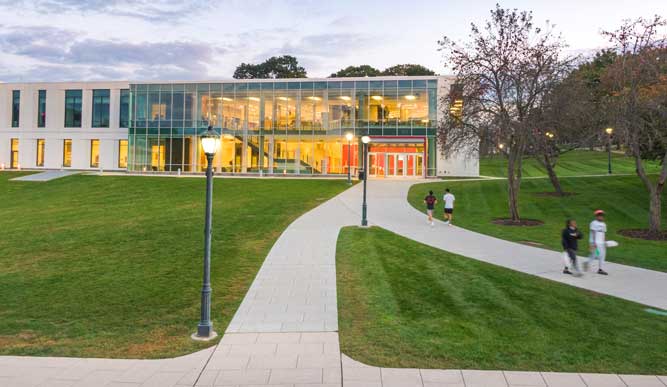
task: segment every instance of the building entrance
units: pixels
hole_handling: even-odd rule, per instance
[[[369,167],[369,176],[376,177],[404,177],[408,178],[413,177],[424,177],[424,144],[374,144],[370,146],[368,163]]]

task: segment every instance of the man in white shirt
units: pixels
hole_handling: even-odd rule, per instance
[[[450,192],[449,188],[447,188],[443,197],[444,205],[444,213],[445,223],[449,225],[451,225],[452,217],[454,206],[455,196]]]
[[[587,270],[589,269],[592,260],[598,260],[598,269],[597,273],[603,275],[608,275],[608,273],[602,269],[606,256],[606,235],[607,229],[605,221],[604,223],[605,213],[601,210],[597,210],[594,212],[595,218],[590,224],[589,244],[591,253],[585,265]]]

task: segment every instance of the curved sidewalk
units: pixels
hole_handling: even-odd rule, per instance
[[[453,226],[446,226],[440,220],[436,221],[436,227],[430,227],[425,220],[425,215],[411,206],[407,201],[408,190],[417,181],[377,181],[369,181],[368,194],[368,217],[370,223],[424,244],[471,258],[578,287],[667,310],[667,273],[607,262],[604,268],[611,274],[607,276],[589,275],[578,278],[562,274],[561,253],[508,241]],[[358,195],[345,195],[341,197],[349,208],[359,208]],[[459,197],[459,201],[466,198]]]

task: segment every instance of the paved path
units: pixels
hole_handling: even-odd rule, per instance
[[[579,278],[562,275],[561,253],[502,240],[453,226],[449,227],[438,221],[433,229],[426,224],[425,215],[413,208],[406,200],[408,189],[415,181],[372,181],[369,185],[369,221],[398,234],[425,244],[465,256],[541,277],[667,310],[667,273],[607,262],[605,268],[611,274],[607,277],[595,275],[589,275]],[[357,204],[357,198],[352,195],[340,196],[353,209]],[[459,196],[458,201],[466,199]]]
[[[44,182],[49,181],[60,178],[79,173],[78,171],[71,171],[51,170],[41,172],[11,179],[11,180],[16,181],[21,181]]]
[[[667,377],[524,372],[396,369],[370,367],[348,358],[340,353],[337,323],[335,260],[336,241],[340,227],[359,223],[360,184],[300,217],[286,229],[273,247],[219,345],[184,357],[162,360],[124,360],[20,357],[0,357],[0,386],[227,386],[336,387],[362,386],[366,387],[507,386],[667,386]],[[434,228],[427,226],[423,215],[408,205],[405,199],[411,181],[370,181],[369,186],[369,222],[423,243],[517,270],[565,282],[572,280],[559,274],[561,260],[558,253],[515,244],[441,224]],[[664,274],[617,265],[609,265],[610,277],[587,277],[574,285],[634,300],[642,300],[652,306],[665,307],[658,294],[667,294]],[[653,288],[634,286],[633,281],[651,281]]]

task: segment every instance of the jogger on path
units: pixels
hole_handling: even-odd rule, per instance
[[[425,196],[424,203],[425,203],[427,207],[428,221],[432,227],[433,225],[434,227],[433,216],[433,212],[435,208],[435,204],[437,203],[437,198],[434,196],[433,191],[429,191],[429,195]]]
[[[590,256],[585,265],[586,270],[590,269],[591,260],[598,260],[598,269],[597,273],[603,275],[609,275],[603,268],[606,256],[606,237],[607,227],[605,221],[605,214],[603,210],[597,210],[594,212],[595,218],[590,224],[590,234],[589,238],[590,252]]]

